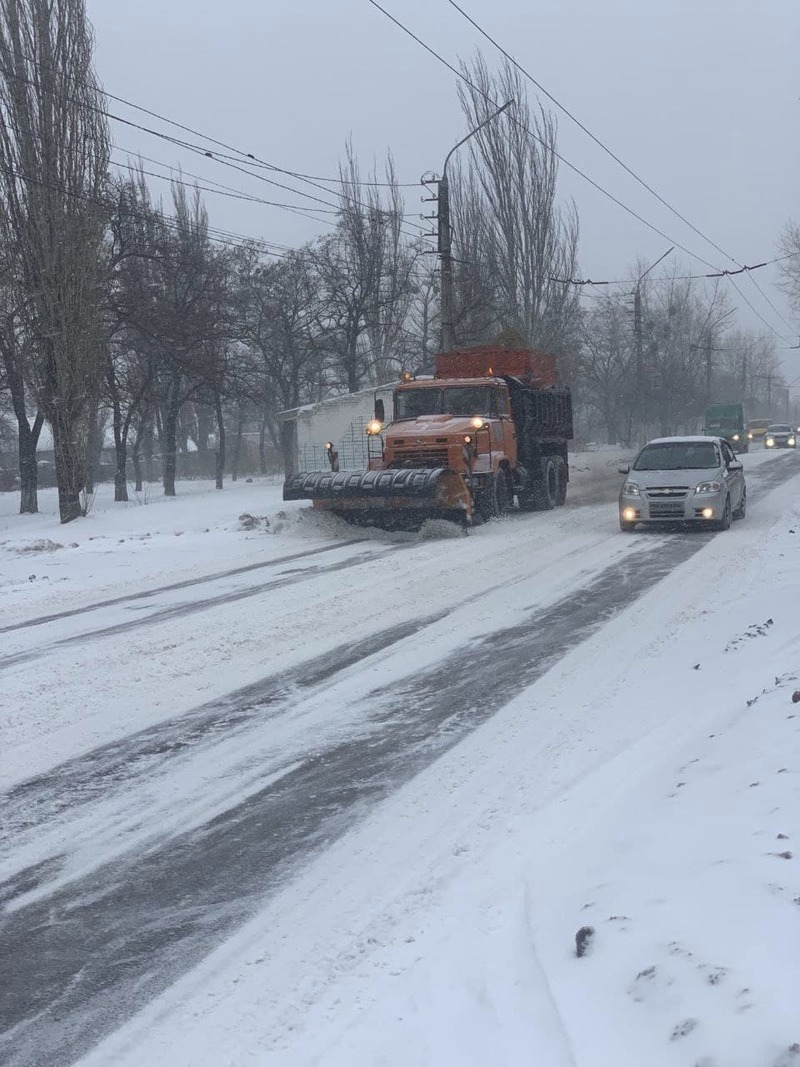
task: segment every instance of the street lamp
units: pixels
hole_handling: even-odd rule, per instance
[[[638,434],[638,429],[641,422],[641,414],[640,410],[641,402],[643,362],[643,347],[641,301],[641,284],[644,278],[662,261],[674,250],[674,246],[664,253],[641,274],[637,280],[634,292],[634,329],[636,368],[634,408]]]
[[[453,264],[451,249],[451,234],[449,204],[449,186],[447,174],[447,167],[450,159],[456,150],[514,103],[513,98],[502,105],[452,147],[445,158],[441,177],[438,182],[438,251],[441,263],[441,324],[440,347],[443,352],[452,350],[455,346],[454,315]]]

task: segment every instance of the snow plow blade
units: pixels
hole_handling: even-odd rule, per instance
[[[462,476],[450,469],[403,468],[388,470],[381,470],[301,473],[290,476],[284,483],[283,500],[312,500],[315,506],[332,512],[358,524],[380,526],[386,528],[418,528],[428,519],[445,519],[466,525],[472,519],[472,498]]]

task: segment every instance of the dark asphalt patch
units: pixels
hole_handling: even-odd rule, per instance
[[[300,665],[247,686],[178,717],[163,721],[143,730],[92,750],[36,777],[25,781],[0,795],[3,817],[0,844],[6,847],[13,838],[38,825],[46,824],[63,812],[98,799],[112,787],[142,776],[148,763],[165,770],[169,757],[179,756],[209,740],[251,727],[255,719],[260,724],[283,714],[312,687],[326,684],[343,671],[415,634],[443,618],[448,612],[444,611],[387,628],[361,640],[349,642]],[[0,902],[3,898],[4,883],[0,883]]]

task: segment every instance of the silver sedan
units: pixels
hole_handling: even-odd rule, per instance
[[[732,518],[744,518],[746,511],[746,486],[742,463],[736,457],[729,442],[720,437],[671,437],[653,440],[644,446],[632,464],[621,466],[618,471],[626,476],[619,495],[619,512],[620,530],[631,533],[639,523],[687,523],[708,525],[715,529],[728,530]]]

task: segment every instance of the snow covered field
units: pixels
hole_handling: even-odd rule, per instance
[[[570,507],[478,528],[468,537],[355,537],[352,530],[280,504],[278,487],[245,483],[219,494],[197,485],[177,500],[119,510],[99,499],[87,522],[60,528],[51,516],[0,518],[2,593],[2,777],[7,787],[40,774],[42,784],[14,795],[0,860],[19,885],[6,907],[12,924],[39,907],[64,915],[60,894],[78,908],[127,879],[135,897],[138,877],[161,847],[176,860],[195,839],[200,862],[214,863],[214,828],[223,815],[336,758],[340,747],[358,742],[371,752],[378,779],[347,823],[326,822],[311,848],[258,893],[258,840],[276,832],[261,814],[249,846],[257,901],[198,964],[117,1014],[118,1029],[56,1006],[62,1035],[92,1025],[106,1038],[81,1060],[83,1067],[224,1067],[251,1063],[282,1067],[539,1064],[545,1067],[795,1067],[800,1061],[796,984],[800,915],[798,851],[800,691],[800,465],[793,453],[748,455],[749,516],[727,533],[618,533],[614,502],[619,454],[600,452],[576,457]],[[18,1026],[9,1063],[33,1063],[55,1041],[44,1013]],[[243,720],[195,741],[196,708],[227,696]],[[381,738],[402,738],[407,717],[441,715],[434,733],[389,755],[410,770],[391,770]],[[237,699],[233,691],[286,675],[300,688]],[[161,730],[162,748],[120,757],[146,728]],[[13,625],[118,597],[124,600],[17,630]],[[348,663],[291,674],[364,642]],[[130,599],[161,586],[246,567],[236,574]],[[269,527],[241,530],[241,513],[269,516]],[[42,539],[79,544],[77,548],[24,552]],[[230,839],[249,840],[233,821]]]

